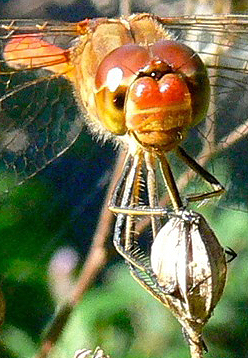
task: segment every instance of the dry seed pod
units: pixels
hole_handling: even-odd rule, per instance
[[[201,336],[203,327],[210,317],[223,292],[226,278],[226,261],[224,251],[220,245],[215,235],[203,217],[198,213],[183,211],[179,218],[171,218],[159,232],[152,246],[151,255],[151,265],[153,270],[157,277],[157,282],[163,287],[165,292],[165,303],[183,326],[189,338],[189,344],[193,343],[202,347],[202,341]]]

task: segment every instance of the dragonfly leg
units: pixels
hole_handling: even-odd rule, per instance
[[[156,276],[155,274],[151,275],[150,274],[146,272],[142,272],[136,267],[130,264],[129,267],[131,274],[136,281],[154,297],[160,301],[163,304],[167,306],[167,301],[166,296],[171,295],[173,295],[174,291],[174,287],[170,287],[166,288],[159,285],[157,281]]]
[[[205,193],[193,194],[186,197],[187,202],[201,201],[202,200],[208,199],[222,195],[225,191],[225,189],[217,179],[211,174],[206,170],[192,158],[188,155],[184,149],[178,146],[176,152],[179,157],[196,173],[200,175],[211,187],[213,190],[207,193]]]
[[[145,255],[141,254],[141,251],[137,242],[135,239],[134,234],[131,229],[126,229],[128,217],[124,214],[118,214],[115,227],[114,234],[113,242],[116,249],[124,258],[127,262],[137,267],[142,271],[146,271],[147,273],[152,275],[153,273],[148,259],[146,259]],[[129,235],[128,239],[127,240],[126,235]]]
[[[123,214],[137,216],[149,216],[153,215],[162,217],[167,215],[169,216],[173,216],[174,211],[170,208],[158,206],[153,207],[146,205],[141,205],[136,203],[132,200],[133,192],[139,173],[139,162],[134,160],[134,158],[130,155],[128,155],[120,178],[111,197],[108,208],[111,211],[117,214],[121,213]],[[126,196],[126,198],[123,197]]]
[[[228,246],[226,250],[225,248],[225,253],[231,257],[225,262],[229,263],[233,261],[237,256],[237,254],[234,250],[229,247]]]
[[[153,239],[155,238],[157,230],[159,229],[160,225],[159,221],[162,216],[168,215],[169,210],[166,208],[152,207],[157,204],[155,176],[155,171],[153,174],[153,157],[149,158],[148,153],[146,156],[146,164],[150,186],[148,186],[149,204],[145,208],[139,204],[140,200],[141,182],[142,173],[141,172],[141,165],[143,161],[143,152],[138,152],[135,157],[128,155],[123,172],[110,201],[110,209],[117,214],[116,222],[113,241],[117,250],[126,260],[128,262],[137,267],[142,271],[147,271],[147,274],[153,275],[148,256],[140,247],[137,237],[139,234],[137,231],[137,224],[139,221],[139,215],[144,215],[149,216],[153,231]]]
[[[170,287],[161,286],[158,282],[157,277],[152,268],[150,262],[150,256],[141,250],[139,243],[135,236],[135,232],[131,226],[132,222],[129,222],[130,217],[124,214],[118,214],[115,227],[114,234],[113,242],[116,249],[119,253],[126,261],[129,265],[132,274],[140,284],[144,286],[148,291],[154,295],[153,291],[159,292],[160,295],[174,295],[176,291],[175,287],[169,286]],[[147,280],[150,283],[146,283]]]

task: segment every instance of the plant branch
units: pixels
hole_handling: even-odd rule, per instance
[[[107,262],[107,251],[105,247],[106,238],[108,238],[113,221],[113,214],[108,209],[108,205],[110,197],[118,179],[123,166],[124,154],[125,153],[121,152],[118,159],[113,175],[113,176],[100,216],[99,221],[90,250],[84,265],[69,299],[60,309],[54,318],[41,344],[40,348],[35,357],[36,358],[46,358],[53,347],[59,338],[67,322],[74,307],[81,301],[84,294],[99,272]]]

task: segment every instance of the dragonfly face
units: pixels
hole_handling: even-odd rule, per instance
[[[186,129],[204,117],[208,104],[209,91],[208,80],[205,68],[198,56],[187,47],[174,41],[168,40],[169,36],[165,31],[159,40],[153,44],[140,46],[139,38],[135,39],[136,43],[125,44],[110,52],[101,62],[96,75],[96,91],[95,100],[98,111],[98,116],[103,124],[114,134],[121,135],[127,134],[135,136],[141,145],[146,146],[163,147],[164,150],[169,150],[176,146],[183,138]],[[134,21],[130,21],[131,31],[136,21],[140,21],[140,26],[146,28],[147,22],[154,26],[154,33],[158,23],[148,16],[141,18],[137,17]],[[199,93],[203,99],[199,106]],[[107,107],[110,111],[105,113]]]

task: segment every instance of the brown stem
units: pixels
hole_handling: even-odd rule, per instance
[[[119,12],[120,16],[127,16],[131,14],[131,5],[130,0],[121,0],[119,6]]]
[[[108,205],[110,197],[122,170],[124,158],[124,153],[121,151],[113,174],[113,178],[110,185],[100,216],[99,221],[90,250],[82,270],[79,276],[68,302],[63,305],[58,312],[52,322],[41,344],[40,348],[35,357],[36,358],[46,358],[60,336],[66,324],[75,305],[82,299],[83,295],[99,272],[106,263],[107,259],[107,252],[105,246],[106,239],[109,235],[113,220],[113,214],[108,209]]]

